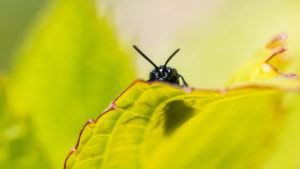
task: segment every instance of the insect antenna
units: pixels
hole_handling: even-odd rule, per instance
[[[157,69],[159,69],[157,65],[149,58],[140,50],[137,46],[133,45],[133,48],[142,56],[150,63]]]
[[[167,60],[164,65],[164,67],[166,67],[168,63],[180,50],[181,49],[176,49],[178,50],[175,50]]]

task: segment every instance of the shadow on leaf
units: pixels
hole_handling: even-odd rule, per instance
[[[164,124],[165,131],[165,135],[169,135],[172,134],[173,131],[183,123],[193,116],[194,114],[194,109],[191,107],[185,104],[184,101],[180,100],[174,100],[176,101],[169,102],[166,106],[164,112],[165,110],[165,126]]]

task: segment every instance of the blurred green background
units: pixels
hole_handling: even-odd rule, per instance
[[[148,73],[152,68],[150,64],[134,52],[131,47],[133,43],[137,45],[158,64],[163,63],[170,53],[179,46],[182,51],[169,63],[182,73],[191,86],[211,88],[225,85],[230,76],[242,63],[264,47],[265,43],[275,35],[283,32],[289,34],[289,52],[294,56],[298,56],[300,52],[299,44],[300,40],[300,2],[296,0],[273,0],[259,1],[223,0],[203,1],[190,0],[184,1],[175,0],[158,1],[114,1],[104,0],[100,1],[72,0],[51,1],[33,0],[22,1],[12,0],[0,0],[0,7],[0,107],[0,168],[60,168],[68,152],[75,143],[79,132],[84,123],[90,118],[96,118],[124,88],[137,78],[147,79]]]

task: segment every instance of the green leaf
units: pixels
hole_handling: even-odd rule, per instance
[[[290,58],[286,51],[286,43],[287,35],[283,34],[279,34],[273,39],[268,43],[266,45],[261,51],[257,53],[255,57],[252,58],[241,67],[231,79],[229,84],[238,84],[250,82],[254,82],[265,83],[271,80],[271,84],[274,84],[274,79],[284,77],[290,77],[295,75],[292,73],[284,73],[285,69],[290,63]]]
[[[93,1],[77,0],[64,0],[52,2],[47,10],[42,15],[32,32],[25,41],[22,49],[19,53],[18,59],[9,77],[8,86],[8,100],[9,108],[13,114],[19,118],[30,119],[33,130],[47,156],[51,162],[52,168],[58,168],[62,166],[64,157],[74,141],[82,123],[88,118],[96,116],[99,110],[104,109],[117,93],[125,87],[134,77],[133,66],[130,59],[127,54],[121,47],[113,30],[103,18],[99,18],[94,5]]]
[[[14,117],[7,107],[6,85],[6,81],[4,77],[0,76],[0,139],[0,168],[14,169],[17,168],[44,168],[46,169],[51,168],[50,162],[46,156],[44,150],[40,147],[41,145],[37,138],[36,140],[35,134],[33,128],[31,124],[31,119],[19,118],[15,116]]]
[[[66,160],[66,168],[100,168],[104,169],[119,168],[140,169],[138,168],[155,169],[176,168],[180,169],[187,168],[257,168],[261,167],[270,156],[278,139],[278,134],[285,123],[288,116],[287,109],[292,105],[284,103],[287,93],[293,95],[294,104],[299,97],[299,92],[295,92],[295,88],[286,91],[285,86],[247,85],[217,90],[194,89],[188,88],[184,89],[158,82],[152,83],[146,83],[142,81],[137,81],[115,100],[109,109],[101,114],[96,121],[88,121],[81,133],[77,144]],[[298,91],[300,86],[298,80],[294,79],[298,84]],[[299,147],[299,142],[294,144]]]
[[[108,169],[116,168],[131,169],[184,169],[213,168],[217,169],[264,168],[271,169],[275,166],[297,168],[300,145],[299,139],[300,135],[296,133],[295,128],[300,128],[298,123],[300,119],[298,102],[300,97],[300,79],[293,74],[286,74],[281,71],[289,64],[284,56],[284,36],[279,36],[266,45],[266,49],[255,58],[248,62],[248,66],[244,66],[234,77],[229,87],[218,89],[205,89],[183,88],[158,82],[150,83],[139,81],[134,83],[114,101],[108,110],[104,111],[95,121],[90,120],[84,127],[74,148],[66,159],[64,168],[71,169],[87,168],[91,169],[95,168]],[[293,148],[284,145],[283,143],[292,144]],[[291,150],[293,158],[287,158]]]
[[[281,115],[285,122],[277,136],[278,138],[275,144],[274,143],[272,154],[270,154],[270,158],[267,160],[262,168],[265,169],[279,169],[284,168],[295,169],[299,168],[300,144],[300,134],[298,129],[300,128],[299,119],[300,121],[300,107],[299,109],[300,98],[299,94],[288,94],[285,99],[282,103],[285,107],[285,114]]]

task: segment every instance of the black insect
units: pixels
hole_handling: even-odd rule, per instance
[[[178,49],[171,54],[171,55],[166,61],[164,65],[158,66],[143,53],[137,46],[133,45],[133,48],[149,62],[155,67],[150,73],[148,82],[149,81],[161,81],[168,82],[168,83],[180,85],[179,79],[181,79],[183,83],[183,86],[188,86],[187,82],[184,80],[183,76],[179,74],[175,68],[168,67],[167,65],[168,63],[175,55],[181,49]]]

